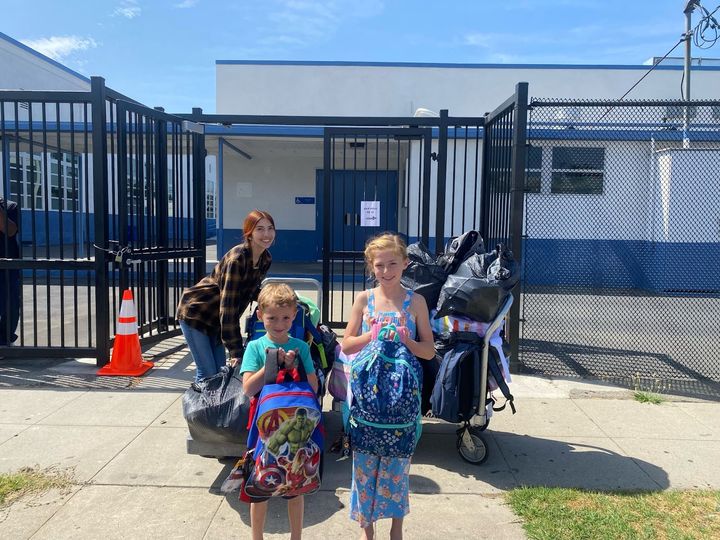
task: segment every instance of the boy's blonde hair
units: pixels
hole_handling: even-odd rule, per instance
[[[258,299],[258,306],[260,310],[264,310],[275,307],[291,307],[297,309],[297,296],[293,289],[286,284],[282,283],[270,283],[262,287]]]
[[[365,259],[369,272],[372,273],[373,262],[377,252],[388,250],[392,251],[404,260],[408,260],[407,247],[405,242],[398,234],[386,232],[371,238],[367,241],[364,252]]]

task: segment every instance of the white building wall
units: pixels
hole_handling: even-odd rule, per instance
[[[657,178],[658,186],[656,190],[655,235],[654,240],[668,242],[720,242],[720,148],[706,148],[689,149],[677,148],[657,151],[653,158],[657,160]],[[688,260],[689,266],[694,263]]]
[[[537,97],[588,99],[599,98],[618,99],[647,71],[648,66],[506,66],[439,67],[396,65],[335,65],[319,63],[308,65],[288,63],[263,64],[253,63],[216,63],[216,110],[218,114],[395,116],[408,116],[421,107],[437,111],[446,107],[453,116],[481,116],[495,108],[513,93],[516,84],[521,81],[529,82],[530,96]],[[681,68],[664,69],[661,65],[630,94],[629,99],[680,99]],[[692,75],[693,99],[717,99],[720,84],[720,68],[694,68]]]
[[[266,148],[252,152],[252,159],[246,159],[226,148],[223,155],[223,228],[228,229],[242,229],[243,220],[249,211],[255,208],[266,210],[275,217],[279,228],[297,230],[315,230],[315,205],[295,204],[295,197],[315,197],[316,170],[323,168],[322,141],[317,142],[317,150],[313,152],[305,151],[302,156],[292,152],[286,153],[269,140]]]
[[[7,36],[0,34],[0,89],[15,90],[49,90],[86,91],[90,90],[90,82],[82,78],[79,74],[75,74],[50,59],[39,54]]]

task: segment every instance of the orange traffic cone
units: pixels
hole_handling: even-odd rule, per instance
[[[140,376],[154,366],[153,362],[142,361],[136,314],[132,293],[129,289],[124,291],[118,321],[116,334],[110,362],[97,371],[97,375],[114,376]]]

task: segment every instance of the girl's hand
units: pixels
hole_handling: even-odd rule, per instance
[[[399,337],[399,341],[404,345],[407,345],[407,342],[409,338],[409,334],[408,330],[406,326],[398,326],[396,329],[397,333]]]

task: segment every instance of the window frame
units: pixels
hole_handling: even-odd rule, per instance
[[[602,146],[553,146],[551,156],[550,179],[550,193],[561,195],[603,195],[605,186],[605,154],[606,148]],[[573,166],[556,166],[559,165],[566,165],[571,161],[565,156],[565,163],[557,163],[561,159],[556,155],[562,152],[571,155],[572,150],[581,154],[590,152],[599,151],[600,162],[598,167],[584,166],[582,156],[577,165]],[[593,182],[597,182],[599,178],[599,185],[591,189],[578,189],[577,183],[583,183],[591,186]],[[563,179],[563,184],[558,180],[558,176]]]

